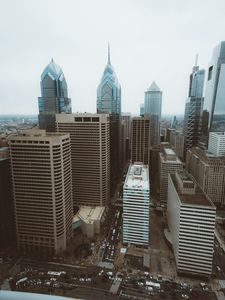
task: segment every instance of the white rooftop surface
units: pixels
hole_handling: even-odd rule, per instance
[[[94,221],[101,220],[101,218],[104,212],[105,208],[106,207],[98,206],[94,207],[86,206],[81,206],[77,214],[78,218],[79,218],[85,222],[90,224],[94,222]]]
[[[165,148],[164,150],[167,155],[176,155],[176,154],[173,150],[169,148]]]
[[[137,164],[131,164],[129,167],[124,186],[126,188],[134,188],[145,189],[149,189],[149,174],[148,167],[147,165]]]

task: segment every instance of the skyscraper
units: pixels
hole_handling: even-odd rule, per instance
[[[147,165],[149,164],[150,156],[150,123],[151,121],[149,117],[136,117],[132,119],[131,134],[131,161],[132,163],[137,162],[142,162],[142,163]]]
[[[97,91],[97,113],[105,113],[110,114],[110,192],[112,196],[114,193],[117,180],[117,177],[119,174],[121,166],[121,130],[120,131],[121,121],[120,117],[121,113],[121,88],[119,83],[115,72],[111,64],[110,57],[110,49],[108,45],[108,61],[99,85]]]
[[[124,166],[127,161],[130,157],[130,144],[131,126],[131,114],[129,113],[122,113],[121,118],[121,141],[122,145],[121,146],[122,162],[122,166]]]
[[[204,116],[207,120],[208,126],[208,132],[212,131],[215,132],[224,132],[225,130],[225,83],[225,41],[223,41],[218,45],[217,45],[213,52],[213,56],[210,64],[208,70],[205,93],[204,108]],[[208,139],[208,133],[207,136]]]
[[[186,101],[185,107],[184,126],[184,155],[185,157],[186,150],[192,147],[197,145],[199,141],[201,133],[201,121],[203,105],[203,100],[204,102],[203,95],[204,78],[205,70],[199,70],[199,67],[197,65],[197,59],[196,64],[193,68],[193,70],[190,76],[189,91],[188,97]]]
[[[108,46],[108,61],[106,66],[100,83],[97,90],[97,113],[102,113],[115,114],[120,115],[121,113],[121,87],[118,80],[115,72],[111,64],[110,57],[110,49]]]
[[[39,129],[46,129],[47,132],[51,132],[55,131],[55,113],[71,113],[71,99],[68,98],[67,85],[62,69],[55,63],[52,58],[50,63],[44,70],[41,76],[41,97],[38,98],[39,114],[38,118],[39,120]]]
[[[151,120],[150,139],[150,145],[151,147],[156,144],[160,144],[160,126],[161,116],[162,96],[162,92],[154,81],[153,81],[151,85],[147,91],[145,93],[145,114],[146,116],[150,116]]]
[[[130,165],[126,178],[123,189],[123,243],[125,243],[142,246],[149,246],[149,228],[150,206],[150,194],[149,173],[148,166],[139,163],[135,163]]]
[[[28,130],[9,137],[9,141],[11,164],[12,176],[13,194],[15,209],[16,231],[18,248],[23,252],[33,254],[38,254],[45,257],[61,253],[66,250],[68,241],[71,237],[72,233],[72,186],[71,161],[70,138],[68,134],[45,133],[45,130]]]
[[[214,237],[216,213],[216,208],[212,202],[205,196],[197,184],[194,182],[189,174],[182,172],[178,172],[174,175],[169,174],[168,183],[168,197],[167,216],[177,269],[178,273],[185,273],[210,276],[212,272],[213,263],[214,241]]]
[[[225,156],[225,132],[210,132],[209,135],[208,151],[216,156]]]
[[[82,205],[95,206],[105,206],[109,203],[110,193],[110,127],[110,119],[108,114],[91,114],[85,113],[81,114],[77,113],[78,114],[56,114],[56,126],[57,132],[70,134],[71,142],[72,166],[73,198],[73,207]]]

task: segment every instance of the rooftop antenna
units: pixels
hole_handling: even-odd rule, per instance
[[[110,62],[110,43],[108,41],[108,64],[112,64]]]
[[[195,61],[195,67],[197,67],[198,61],[198,54],[196,54]]]

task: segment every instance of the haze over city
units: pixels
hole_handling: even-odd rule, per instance
[[[198,65],[206,70],[212,55],[212,50],[219,41],[224,40],[225,21],[224,16],[225,2],[221,0],[213,1],[140,1],[126,0],[104,1],[100,0],[94,1],[16,1],[1,1],[0,24],[0,39],[1,43],[0,58],[0,87],[1,91],[0,114],[38,114],[38,108],[37,99],[40,95],[40,75],[53,56],[56,63],[63,69],[68,85],[68,94],[72,101],[72,112],[96,112],[96,91],[107,62],[107,46],[109,41],[111,46],[111,62],[121,84],[122,96],[122,111],[128,111],[134,114],[139,114],[139,104],[144,101],[144,93],[154,79],[163,92],[162,112],[168,114],[184,114],[185,99],[188,93],[188,78],[195,61],[195,54],[199,54]]]

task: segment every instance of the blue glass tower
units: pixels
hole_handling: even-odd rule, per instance
[[[55,63],[52,58],[50,63],[44,70],[41,76],[41,97],[38,98],[39,114],[39,129],[45,129],[49,132],[55,131],[55,113],[71,113],[71,99],[68,98],[67,85],[62,69]]]
[[[115,72],[111,64],[110,59],[110,47],[108,47],[108,62],[105,68],[102,78],[97,90],[97,112],[100,113],[118,114],[119,116],[121,113],[121,87],[119,83]]]

